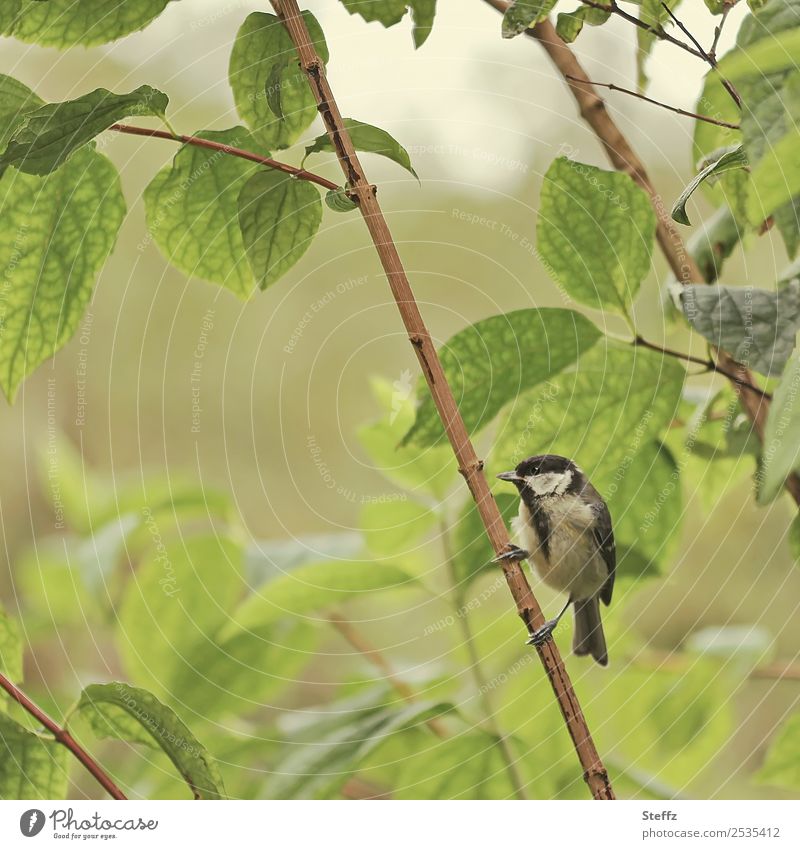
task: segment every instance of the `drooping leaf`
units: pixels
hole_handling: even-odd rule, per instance
[[[775,737],[769,748],[763,765],[756,775],[756,780],[762,784],[781,787],[797,791],[800,786],[800,713],[794,713],[785,723]]]
[[[150,115],[163,118],[168,102],[168,96],[148,86],[141,86],[128,94],[120,95],[104,89],[98,89],[73,100],[57,103],[48,103],[26,114],[25,120],[11,137],[4,152],[0,156],[0,173],[10,165],[28,174],[45,175],[56,169],[79,149],[113,124],[126,117]]]
[[[145,684],[161,698],[170,698],[173,694],[173,681],[189,662],[196,645],[206,645],[228,619],[234,606],[244,591],[242,576],[242,550],[233,540],[217,535],[195,537],[175,543],[163,544],[151,550],[128,581],[118,615],[116,644],[128,676],[133,680]]]
[[[747,156],[742,145],[737,145],[720,151],[701,166],[698,173],[685,188],[673,206],[671,214],[673,219],[687,226],[691,223],[686,212],[686,203],[693,193],[704,181],[713,179],[728,171],[745,168],[749,165]]]
[[[377,21],[388,27],[395,25],[405,16],[409,0],[340,0],[350,14],[358,14],[367,22]]]
[[[67,788],[67,751],[65,747],[35,734],[0,712],[0,800],[45,799],[65,799]]]
[[[411,173],[415,178],[419,179],[417,174],[413,167],[408,153],[388,132],[372,125],[349,118],[344,118],[343,122],[357,151],[376,153],[392,160]],[[324,151],[333,153],[334,149],[327,133],[323,133],[315,139],[312,145],[306,147],[306,156]]]
[[[283,619],[313,619],[318,610],[336,606],[349,599],[362,597],[367,593],[415,587],[415,579],[398,567],[385,563],[376,563],[368,560],[361,562],[342,562],[332,561],[308,564],[265,583],[239,607],[233,619],[221,631],[223,640],[246,628],[257,634],[268,633],[275,623]]]
[[[512,38],[520,34],[537,22],[546,18],[555,5],[556,0],[512,0],[511,5],[503,15],[501,32],[503,38]]]
[[[757,497],[759,503],[765,504],[775,498],[789,475],[800,468],[800,405],[797,400],[800,390],[800,358],[794,357],[788,363],[780,382],[773,395],[773,400],[768,413],[764,437],[764,446],[758,478]]]
[[[80,44],[84,46],[107,43],[128,34],[144,28],[164,10],[170,0],[72,0],[5,0],[0,6],[0,33],[11,35],[24,41],[52,47],[64,48]]]
[[[217,765],[209,753],[172,709],[163,704],[148,691],[122,682],[113,682],[105,684],[91,684],[83,690],[77,708],[81,712],[88,710],[93,729],[102,732],[103,726],[101,716],[111,707],[103,736],[141,742],[138,729],[131,740],[127,736],[131,726],[120,719],[120,711],[124,711],[128,718],[137,722],[141,729],[147,732],[173,763],[183,777],[196,799],[225,799],[225,791]]]
[[[0,233],[0,267],[6,269],[3,330],[0,336],[0,385],[11,402],[22,380],[41,363],[61,348],[77,328],[91,294],[95,276],[111,252],[125,213],[125,205],[116,170],[106,157],[87,149],[76,153],[62,168],[45,177],[23,174],[9,168],[0,180],[0,207],[3,223]]]
[[[43,105],[44,101],[25,85],[12,77],[0,73],[0,151],[4,151],[9,140],[24,122],[26,115]]]
[[[606,171],[562,157],[556,159],[547,171],[542,189],[537,229],[538,249],[552,276],[576,300],[595,308],[608,307],[628,315],[635,294],[649,270],[656,224],[655,214],[647,195],[625,174]]]
[[[247,17],[239,30],[230,56],[229,79],[238,113],[266,149],[280,149],[290,146],[313,121],[317,114],[316,103],[298,59],[296,50],[284,26],[277,16],[261,12],[253,12]],[[328,51],[321,28],[312,14],[304,10],[303,17],[315,47],[324,62],[328,61]],[[276,114],[273,108],[279,108],[280,114]]]
[[[520,392],[547,380],[573,363],[598,340],[600,332],[587,318],[572,310],[549,308],[520,310],[479,321],[452,337],[440,352],[442,364],[467,428],[473,433],[488,424],[504,405],[516,398]],[[420,384],[421,403],[413,425],[404,438],[404,442],[430,446],[442,435],[443,430],[432,399]]]
[[[420,48],[425,42],[431,33],[436,10],[436,0],[409,0],[409,5],[413,21],[413,28],[412,32],[415,48]]]
[[[171,164],[161,169],[145,190],[144,197],[148,228],[159,247],[173,264],[188,275],[200,277],[218,283],[244,299],[251,295],[254,287],[253,275],[247,259],[238,219],[238,197],[246,181],[259,170],[259,166],[237,157],[224,155],[216,151],[192,145],[186,145],[179,150]],[[200,133],[201,138],[267,155],[244,127],[235,127],[227,130]]]
[[[765,375],[769,376],[782,370],[795,347],[795,338],[800,325],[800,282],[791,282],[780,290],[769,291],[747,286],[740,287],[718,286],[685,286],[680,295],[684,314],[692,327],[713,344],[731,353],[736,360]]]
[[[267,787],[267,795],[272,798],[288,799],[315,798],[329,794],[332,788],[340,787],[358,768],[359,764],[375,752],[377,748],[391,740],[394,735],[402,734],[407,728],[422,728],[427,720],[441,716],[453,710],[453,705],[446,703],[418,702],[412,704],[362,712],[345,725],[336,725],[332,730],[301,746],[292,747],[287,757],[279,763]]]
[[[276,171],[262,170],[250,177],[240,191],[238,201],[238,217],[245,250],[259,287],[263,290],[278,279],[299,260],[309,247],[319,227],[322,216],[322,206],[318,190],[311,184]]]
[[[585,23],[594,26],[599,26],[606,22],[611,15],[611,11],[582,5],[571,13],[559,13],[557,17],[556,30],[558,35],[567,43],[573,42],[581,32]]]
[[[325,203],[330,209],[336,212],[346,213],[356,209],[357,205],[346,193],[344,187],[340,187],[333,189],[328,190],[325,196]]]
[[[645,68],[648,59],[657,38],[655,30],[662,28],[671,21],[669,13],[665,7],[663,0],[641,0],[638,19],[652,29],[636,27],[637,39],[637,73],[639,90],[645,90],[648,81]],[[669,9],[674,11],[682,0],[666,0]]]

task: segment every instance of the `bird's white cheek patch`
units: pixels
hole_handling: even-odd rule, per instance
[[[572,471],[568,469],[564,473],[550,472],[526,477],[526,484],[537,496],[556,495],[564,494],[571,482],[573,475]]]

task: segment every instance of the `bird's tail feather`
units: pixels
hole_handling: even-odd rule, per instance
[[[575,602],[575,629],[573,645],[573,650],[576,655],[590,655],[600,664],[604,666],[608,663],[607,649],[601,621],[598,597],[595,596],[587,600]]]

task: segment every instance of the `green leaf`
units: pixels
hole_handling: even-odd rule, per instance
[[[414,447],[401,445],[403,436],[413,424],[415,415],[412,380],[410,371],[404,370],[398,380],[391,382],[373,378],[372,388],[385,414],[378,420],[358,429],[359,440],[370,459],[383,477],[398,485],[415,493],[427,494],[438,500],[444,499],[456,475],[456,466],[449,445],[441,445],[421,451]]]
[[[570,13],[559,13],[557,18],[556,29],[558,35],[567,43],[571,43],[578,37],[585,23],[594,26],[599,26],[606,22],[610,16],[612,12],[586,6],[582,6]]]
[[[44,175],[58,168],[77,150],[113,124],[126,117],[150,115],[163,118],[168,102],[168,96],[146,85],[121,96],[104,89],[99,89],[73,100],[57,103],[48,103],[26,114],[25,121],[13,135],[0,158],[0,172],[11,165],[28,174]]]
[[[778,291],[769,291],[747,286],[738,287],[718,286],[685,286],[681,291],[680,296],[684,314],[691,326],[717,347],[725,349],[739,362],[767,376],[782,371],[795,346],[795,338],[800,325],[800,282],[791,282]]]
[[[392,160],[411,173],[415,178],[419,179],[417,174],[413,167],[408,153],[388,132],[372,125],[349,118],[344,118],[343,122],[357,151],[376,153]],[[306,156],[320,152],[334,152],[334,148],[327,134],[323,133],[315,139],[312,145],[306,147]]]
[[[5,268],[3,331],[0,335],[0,383],[9,401],[13,401],[19,385],[26,376],[63,346],[76,329],[91,295],[95,276],[110,254],[125,213],[125,205],[116,170],[106,157],[87,149],[77,153],[59,170],[45,177],[31,176],[9,168],[0,180],[0,208],[3,224],[0,234],[0,267]]]
[[[246,253],[260,289],[264,290],[297,263],[310,246],[321,222],[322,207],[318,190],[311,184],[276,171],[258,171],[244,185],[238,197],[238,217]]]
[[[791,716],[776,735],[769,748],[763,765],[755,776],[757,783],[795,790],[800,789],[800,711]]]
[[[172,263],[187,275],[201,277],[228,288],[244,300],[252,294],[254,282],[238,221],[238,197],[246,181],[259,170],[259,166],[246,160],[194,145],[185,145],[178,151],[171,164],[161,169],[145,190],[144,197],[148,228],[159,247]],[[235,127],[227,130],[198,133],[201,138],[267,155],[244,127]]]
[[[290,747],[290,754],[278,764],[267,788],[267,798],[291,799],[314,798],[330,794],[332,788],[340,787],[376,749],[407,729],[421,727],[427,720],[438,717],[453,710],[453,706],[447,703],[419,702],[410,705],[363,712],[345,726],[338,726],[301,746]]]
[[[657,39],[656,33],[641,27],[637,27],[637,64],[638,86],[641,91],[645,89],[648,81],[645,69],[647,60]],[[664,5],[663,0],[640,0],[639,20],[650,27],[657,29],[672,21]],[[667,4],[671,10],[676,9],[681,0],[667,0]]]
[[[512,38],[522,33],[537,22],[545,19],[555,5],[556,0],[514,0],[504,14],[502,21],[502,38]]]
[[[14,682],[20,682],[22,678],[22,662],[23,648],[17,623],[12,619],[0,608],[0,673]]]
[[[699,172],[685,188],[673,206],[671,214],[673,219],[685,225],[690,225],[690,221],[686,212],[686,203],[695,190],[705,181],[715,179],[725,172],[748,167],[747,155],[741,144],[720,150],[717,155],[710,157],[706,163],[701,165]]]
[[[392,26],[400,21],[405,16],[409,0],[340,0],[350,14],[358,14],[367,22],[379,21],[386,27]]]
[[[4,714],[0,713],[0,800],[52,800],[65,798],[67,791],[67,749],[59,744],[31,732]]]
[[[325,196],[325,202],[328,207],[335,212],[346,213],[355,210],[358,205],[347,196],[345,187],[340,187],[328,190]]]
[[[673,462],[667,452],[658,452],[653,443],[676,413],[686,372],[677,363],[654,352],[637,349],[597,346],[581,358],[576,371],[557,376],[547,385],[521,394],[497,435],[491,457],[491,474],[510,469],[527,456],[552,452],[570,457],[581,467],[609,504],[618,540],[620,570],[639,575],[664,556],[661,536],[680,514],[680,499],[674,497],[678,479]]]
[[[106,684],[92,684],[83,690],[77,707],[80,712],[88,711],[93,728],[103,730],[98,714],[103,715],[111,707],[103,736],[129,740],[129,723],[121,723],[119,711],[123,711],[144,730],[171,760],[189,786],[195,799],[225,799],[225,791],[216,763],[205,748],[176,714],[149,692],[122,682],[114,682]],[[138,731],[133,737],[132,742],[141,742]]]
[[[0,151],[4,151],[10,139],[24,122],[26,115],[42,106],[44,102],[30,89],[25,85],[12,77],[0,74]]]
[[[800,468],[800,404],[798,404],[798,392],[800,392],[800,358],[794,357],[788,363],[780,382],[775,390],[767,417],[764,438],[764,446],[758,478],[757,499],[760,504],[765,504],[775,498],[789,475]]]
[[[389,563],[359,562],[324,562],[308,564],[264,584],[239,607],[233,619],[220,633],[224,640],[241,630],[248,629],[257,634],[268,633],[275,623],[283,619],[313,619],[316,611],[338,605],[349,599],[362,597],[367,593],[415,587],[416,581],[407,572]]]
[[[800,130],[793,130],[785,135],[756,165],[752,173],[752,188],[747,204],[747,215],[750,223],[756,225],[768,218],[770,214],[783,207],[800,193],[800,163],[796,155],[800,142]]]
[[[794,27],[759,39],[750,46],[726,54],[718,65],[719,73],[733,83],[745,81],[754,77],[761,78],[779,72],[796,68],[796,58],[800,53],[800,27]]]
[[[656,224],[655,214],[646,193],[625,174],[606,171],[562,157],[555,160],[546,173],[541,195],[537,232],[538,249],[552,276],[576,300],[589,306],[614,308],[626,315],[630,312],[632,301],[642,281],[649,271]]]
[[[479,321],[452,337],[440,352],[443,367],[468,430],[475,432],[489,423],[504,405],[516,398],[520,392],[548,380],[573,363],[598,340],[600,332],[587,318],[572,310],[549,308],[520,310]],[[414,424],[402,441],[419,445],[431,445],[442,435],[443,431],[434,403],[420,381],[421,402]]]
[[[413,21],[413,28],[412,32],[415,48],[420,48],[425,42],[431,33],[436,9],[436,0],[409,0],[409,5]]]
[[[368,549],[377,556],[404,556],[417,549],[416,543],[429,532],[436,522],[437,516],[432,510],[411,500],[404,501],[378,502],[365,505],[360,513],[359,524],[363,531]]]
[[[244,591],[241,548],[231,540],[219,535],[198,537],[154,548],[129,580],[118,614],[116,642],[128,676],[135,681],[145,683],[162,698],[168,698],[174,693],[173,680],[184,670],[197,644],[206,645],[208,641],[229,618],[234,605]]]
[[[795,516],[790,526],[788,538],[790,553],[796,563],[800,563],[800,516]]]
[[[143,28],[160,15],[170,0],[137,0],[133,2],[122,0],[48,0],[41,2],[34,0],[16,0],[10,3],[4,2],[0,12],[0,31],[24,41],[52,47],[64,48],[80,44],[86,46],[106,43]]]
[[[266,149],[279,149],[287,147],[297,140],[317,115],[316,103],[298,59],[296,50],[284,26],[275,15],[259,12],[254,12],[247,17],[239,30],[230,56],[229,79],[238,113]],[[303,11],[303,17],[315,47],[322,60],[327,63],[329,56],[323,33],[311,12]],[[282,114],[276,114],[275,107]]]

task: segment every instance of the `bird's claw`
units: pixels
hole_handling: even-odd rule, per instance
[[[529,558],[529,553],[515,545],[510,545],[506,551],[495,558],[490,562],[493,564],[524,561]]]
[[[559,620],[555,619],[546,622],[541,628],[534,632],[526,642],[527,645],[541,646],[548,640],[552,638],[552,634]]]

